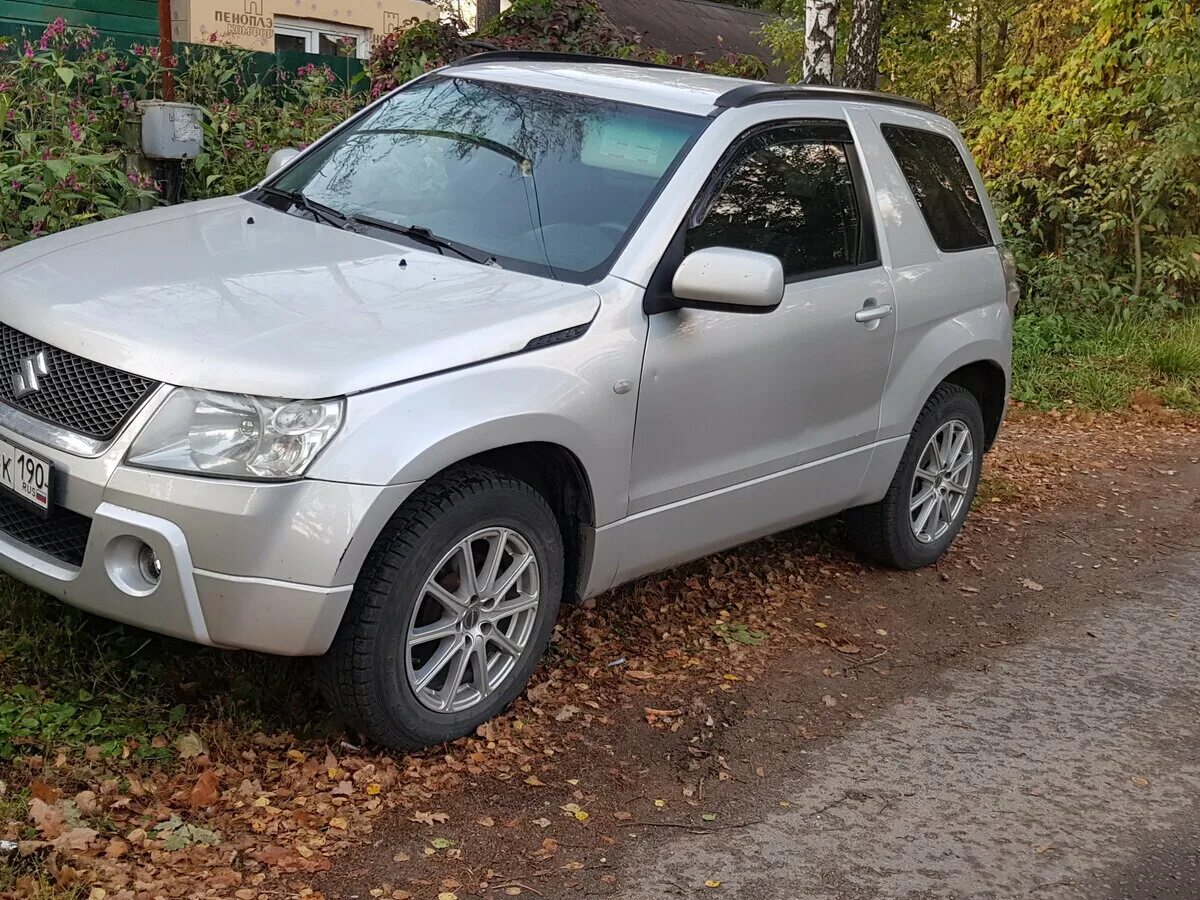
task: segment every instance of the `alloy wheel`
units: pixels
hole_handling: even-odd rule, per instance
[[[426,579],[410,619],[405,645],[405,664],[409,686],[421,704],[436,712],[459,713],[478,704],[508,680],[534,634],[539,602],[540,565],[528,540],[513,528],[493,527],[476,531],[450,549]]]
[[[917,541],[926,544],[936,542],[946,535],[964,512],[974,470],[974,448],[970,430],[964,421],[954,419],[942,425],[930,439],[921,453],[911,487],[910,500],[910,526]]]

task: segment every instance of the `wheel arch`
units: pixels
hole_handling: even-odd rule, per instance
[[[564,541],[564,600],[570,601],[581,598],[590,573],[593,554],[596,517],[595,501],[591,478],[579,456],[564,445],[551,441],[526,441],[479,449],[447,462],[421,481],[425,483],[467,465],[484,466],[526,482],[544,497],[554,513]],[[343,558],[343,578],[348,581],[356,581],[367,555],[391,522],[419,490],[419,486],[414,490],[407,491],[357,534]]]
[[[948,374],[938,383],[955,384],[967,390],[976,398],[982,412],[985,430],[985,452],[990,449],[996,439],[1005,410],[1007,395],[1007,378],[1000,364],[992,360],[978,360],[961,366]]]

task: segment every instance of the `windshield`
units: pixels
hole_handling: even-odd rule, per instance
[[[434,76],[405,89],[285,171],[271,187],[304,194],[309,200],[348,216],[360,215],[400,226],[415,227],[493,259],[503,267],[585,284],[601,278],[687,147],[708,122],[703,118],[588,97],[489,82]]]

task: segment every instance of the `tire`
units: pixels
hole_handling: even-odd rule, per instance
[[[931,565],[943,556],[958,534],[970,510],[979,482],[985,437],[982,415],[978,401],[972,393],[958,385],[943,383],[932,394],[919,415],[888,492],[880,502],[846,511],[843,516],[850,539],[864,555],[884,565],[905,571]],[[963,425],[970,438],[971,460],[950,478],[916,480],[918,466],[922,461],[933,437],[939,434],[939,441],[960,436]],[[931,488],[942,491],[954,508],[940,507],[926,492]],[[932,509],[919,537],[916,528],[921,525],[921,516],[932,502],[936,508]],[[930,498],[913,512],[913,501],[923,496]],[[922,466],[923,473],[931,470]]]
[[[546,647],[557,618],[563,590],[563,541],[554,515],[543,496],[526,483],[485,467],[463,466],[433,480],[420,488],[390,521],[371,550],[326,660],[325,684],[335,705],[358,730],[383,746],[406,751],[439,744],[471,733],[481,724],[503,712],[522,692]],[[471,591],[463,547],[468,545],[481,588],[485,588],[492,554],[500,547],[493,584],[499,585],[520,568],[515,584],[497,600],[484,599],[487,590]],[[536,606],[502,619],[494,619],[536,595]],[[478,669],[488,670],[488,691],[482,691]],[[480,644],[489,661],[477,666]],[[453,688],[449,681],[457,674],[462,687]],[[534,562],[520,569],[527,552]],[[413,637],[426,638],[419,645],[408,645]],[[445,662],[440,671],[432,671],[439,659]],[[496,642],[507,639],[508,652]]]

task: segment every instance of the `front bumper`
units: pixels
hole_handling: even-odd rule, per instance
[[[40,442],[40,424],[8,413],[0,423],[0,437],[52,459],[55,467],[55,505],[91,519],[81,563],[74,565],[0,530],[0,571],[79,608],[146,629],[200,643],[257,650],[282,655],[318,655],[329,649],[365,555],[385,522],[417,485],[362,485],[310,480],[279,483],[241,482],[136,469],[122,464],[128,443],[157,403],[153,397],[114,442],[88,457]],[[162,569],[158,583],[148,583],[138,570],[135,551],[144,543],[159,557]]]

